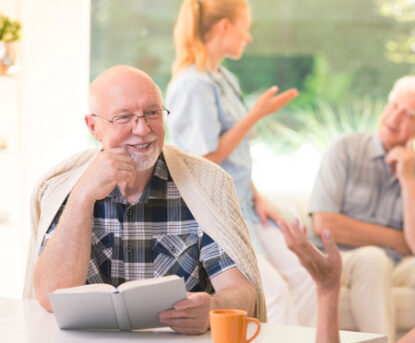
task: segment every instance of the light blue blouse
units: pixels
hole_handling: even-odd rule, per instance
[[[246,115],[247,110],[241,98],[240,88],[237,78],[229,71],[221,66],[221,73],[199,72],[194,65],[182,71],[170,84],[167,90],[166,105],[171,112],[168,121],[169,136],[172,143],[185,151],[198,155],[205,155],[216,150],[219,142],[219,137],[231,128]],[[251,183],[252,163],[249,147],[249,134],[241,142],[228,158],[220,164],[233,178],[243,215],[248,225],[255,250],[263,251],[252,224],[260,222],[253,208],[253,196]]]

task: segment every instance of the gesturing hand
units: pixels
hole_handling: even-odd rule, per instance
[[[323,254],[310,243],[307,238],[305,225],[300,228],[299,220],[294,220],[290,227],[283,222],[278,223],[281,229],[288,247],[291,250],[297,255],[301,263],[313,278],[316,283],[318,292],[338,292],[340,288],[342,266],[341,261],[341,256],[332,236],[328,230],[324,230],[322,234],[322,240],[327,253]]]
[[[197,293],[187,293],[187,298],[176,303],[173,309],[162,311],[159,315],[159,319],[161,323],[171,327],[175,331],[185,334],[201,334],[207,331],[209,327],[209,313],[212,308],[212,298],[207,292],[199,292]]]
[[[255,103],[251,111],[251,113],[259,119],[264,117],[277,111],[285,106],[292,100],[299,95],[298,91],[295,89],[290,89],[282,93],[277,95],[278,90],[278,86],[273,86],[260,96]]]
[[[105,198],[114,188],[118,184],[124,182],[131,186],[134,185],[136,174],[136,170],[135,165],[130,156],[124,148],[119,147],[99,152],[97,156],[93,160],[77,183],[72,192],[82,196],[91,201],[99,200]]]

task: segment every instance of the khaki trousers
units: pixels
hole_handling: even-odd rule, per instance
[[[365,332],[378,333],[387,335],[389,343],[395,342],[396,329],[395,310],[395,306],[392,290],[393,286],[415,286],[415,257],[408,257],[403,259],[399,264],[395,266],[392,260],[381,248],[373,246],[366,246],[341,253],[343,264],[342,286],[350,288],[350,304],[357,325],[359,330]]]

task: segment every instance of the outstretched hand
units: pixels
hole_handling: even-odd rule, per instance
[[[296,218],[289,227],[285,222],[278,222],[284,236],[288,248],[296,254],[300,262],[313,278],[316,283],[318,292],[337,292],[340,290],[342,266],[340,253],[329,230],[324,230],[321,236],[324,246],[327,252],[326,254],[321,253],[312,243],[308,241],[305,226],[300,227],[299,221]]]
[[[282,93],[277,94],[279,90],[277,86],[272,86],[258,98],[253,107],[251,111],[252,114],[257,117],[258,120],[279,110],[284,107],[296,97],[300,94],[296,89],[290,89]]]

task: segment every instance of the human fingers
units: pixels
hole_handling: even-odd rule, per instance
[[[302,242],[306,241],[307,240],[306,233],[304,229],[301,225],[298,218],[294,218],[294,219],[291,224],[291,229],[293,234],[296,238],[298,240]]]
[[[397,161],[399,153],[399,150],[397,148],[393,148],[395,149],[390,150],[385,157],[384,160],[386,164],[392,164],[392,163]]]
[[[296,217],[291,225],[292,234],[294,238],[295,244],[294,248],[292,249],[302,261],[302,262],[307,263],[311,261],[319,261],[322,259],[322,255],[316,247],[308,240],[306,232],[306,227],[300,225],[299,221]]]
[[[272,99],[275,109],[276,110],[285,106],[290,102],[296,97],[300,94],[299,93],[297,89],[290,89],[278,95],[277,95]]]
[[[190,311],[178,311],[174,309],[168,309],[170,310],[161,311],[159,314],[159,320],[164,322],[174,320],[172,319],[187,318],[191,318],[195,316],[195,314]]]
[[[175,303],[174,308],[174,310],[179,311],[180,311],[191,308],[197,306],[195,296],[194,298],[194,294],[187,292],[187,298],[179,301]]]
[[[341,256],[337,246],[333,237],[330,231],[326,229],[322,231],[322,236],[321,234],[323,244],[327,253],[328,258],[331,259],[335,259],[340,258],[341,260]]]
[[[205,333],[208,330],[209,324],[207,320],[206,323],[199,323],[199,321],[195,322],[195,320],[190,320],[188,321],[178,321],[171,325],[168,326],[170,326],[172,330],[179,333],[189,335],[196,335]]]
[[[119,181],[125,181],[129,187],[133,187],[135,183],[136,175],[136,168],[135,164],[130,161],[118,161],[117,169],[119,173],[119,177],[120,177]]]
[[[395,174],[397,169],[397,163],[399,162],[400,158],[400,153],[401,147],[396,147],[389,152],[384,159],[384,162],[390,166],[391,170],[392,173]]]
[[[278,86],[274,85],[275,86],[272,86],[264,92],[261,96],[262,97],[267,98],[271,97],[276,94],[279,90]]]
[[[273,222],[278,223],[279,220],[283,220],[280,216],[278,212],[275,208],[274,206],[270,205],[268,211],[267,215]]]
[[[299,254],[297,244],[298,246],[298,242],[297,239],[294,234],[291,227],[284,221],[279,220],[281,221],[278,221],[278,224],[284,237],[287,247],[298,256]]]
[[[177,302],[174,306],[174,310],[178,311],[191,310],[202,310],[206,308],[207,309],[210,304],[211,298],[211,297],[208,293],[204,292],[196,292],[198,293],[187,292],[187,298]]]
[[[134,185],[135,181],[135,174],[133,171],[129,171],[121,170],[119,171],[117,171],[114,177],[115,182],[118,184],[125,183],[129,186],[131,187]]]
[[[281,228],[281,224],[279,223],[281,223],[286,226],[287,226],[287,223],[283,217],[280,217],[273,219],[278,226],[279,227]]]
[[[116,161],[116,162],[115,166],[116,170],[123,171],[134,171],[136,170],[135,165],[127,161]]]
[[[277,223],[280,229],[283,234],[285,240],[287,244],[288,246],[288,244],[287,240],[291,239],[291,233],[286,222],[282,220],[278,220],[278,222]]]
[[[255,209],[257,214],[260,219],[262,225],[266,227],[268,226],[267,214],[262,205],[257,205]]]
[[[111,154],[118,155],[129,155],[125,147],[123,146],[116,146],[118,147],[113,147],[105,149],[104,147],[102,150],[103,151]]]
[[[415,136],[413,135],[411,135],[406,144],[406,148],[408,148],[412,150],[413,151],[415,151]]]

